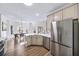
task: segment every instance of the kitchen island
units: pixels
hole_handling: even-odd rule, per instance
[[[25,36],[25,42],[27,42],[27,46],[36,46],[34,45],[38,46],[42,46],[48,50],[50,50],[50,40],[51,36],[48,34],[39,34],[34,33],[30,34],[24,34]]]

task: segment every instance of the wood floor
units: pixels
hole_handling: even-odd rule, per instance
[[[13,46],[12,48],[13,43],[11,41],[10,43],[12,44],[9,44],[8,50],[6,54],[4,55],[7,56],[44,56],[47,52],[48,54],[48,50],[43,47],[39,46],[33,46],[25,47],[25,45],[21,45],[19,44],[15,47]],[[11,45],[11,49],[10,47]],[[13,49],[13,47],[14,47],[14,48]]]

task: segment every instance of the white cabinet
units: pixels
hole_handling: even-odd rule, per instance
[[[76,9],[77,11],[76,7],[78,6],[74,5],[69,7],[68,7],[64,9],[63,10],[63,19],[65,19],[72,18],[72,19],[76,18],[77,14],[76,11],[77,13]]]
[[[43,37],[39,35],[38,37],[37,35],[37,45],[43,45]]]
[[[42,36],[38,35],[33,35],[32,38],[32,45],[43,45],[43,40]]]
[[[36,45],[37,43],[37,39],[36,35],[32,35],[34,36],[31,36],[32,41],[32,45]]]
[[[32,45],[31,44],[31,37],[30,36],[26,36],[27,47],[28,46]]]
[[[43,37],[43,46],[47,49],[49,50],[50,48],[50,38],[46,37]]]
[[[54,14],[54,21],[57,21],[62,20],[62,10],[57,12]]]
[[[29,36],[26,36],[26,38],[27,46],[34,45],[43,45],[43,36],[39,35],[33,35]]]

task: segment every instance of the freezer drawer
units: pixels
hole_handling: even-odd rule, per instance
[[[59,44],[55,42],[51,42],[51,54],[55,56],[72,56],[73,55],[73,51],[72,48],[64,46],[64,45]]]
[[[63,56],[72,56],[73,54],[72,48],[70,48],[60,45],[60,54],[58,55]]]
[[[60,52],[60,44],[53,42],[51,42],[51,54],[55,56],[59,56]]]

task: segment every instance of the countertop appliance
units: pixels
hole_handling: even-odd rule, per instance
[[[79,33],[78,35],[79,31],[79,24],[78,19],[67,19],[65,20],[52,22],[51,27],[51,54],[57,56],[73,56],[77,55],[75,56],[79,55],[79,50],[78,52],[79,46],[78,47],[79,43]]]

